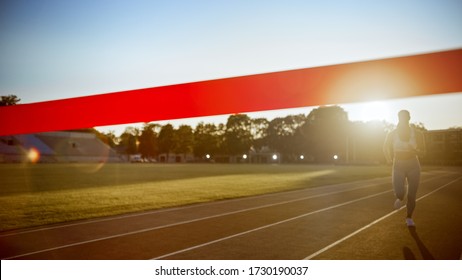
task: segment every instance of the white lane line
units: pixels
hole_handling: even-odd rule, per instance
[[[41,253],[52,251],[95,242],[102,241],[125,236],[143,233],[145,232],[181,225],[196,222],[209,219],[215,218],[256,210],[290,203],[322,197],[356,190],[381,185],[379,184],[373,184],[345,190],[315,195],[274,203],[233,211],[199,218],[165,225],[148,228],[144,229],[110,236],[64,245],[46,249],[36,251],[8,257],[9,258],[2,258],[5,260],[18,258]]]
[[[387,190],[376,194],[370,195],[338,204],[328,207],[307,213],[277,222],[256,228],[218,239],[187,248],[170,253],[160,256],[153,258],[153,260],[157,260],[172,256],[178,254],[193,250],[199,248],[207,246],[212,244],[217,243],[230,239],[247,234],[271,227],[309,216],[315,214],[333,209],[364,200],[391,192],[391,190]]]
[[[303,259],[305,260],[309,260],[317,256],[326,251],[339,244],[348,239],[361,232],[375,224],[383,220],[396,213],[400,210],[404,208],[405,207],[402,207],[398,210],[396,210],[389,213],[385,215],[365,226],[342,238],[329,245]],[[462,177],[460,177],[448,183],[443,185],[432,191],[422,196],[415,201],[419,201],[424,198],[425,198],[434,193],[452,184],[462,178]]]
[[[327,188],[346,187],[350,185],[373,182],[375,182],[365,186],[339,191],[340,192],[375,186],[386,183],[385,179],[389,180],[388,176],[379,178],[355,181],[347,183],[342,183],[305,189],[293,190],[259,195],[219,201],[214,201],[186,206],[181,206],[164,209],[159,209],[145,212],[102,218],[98,218],[86,221],[74,222],[68,224],[60,225],[50,226],[15,232],[0,234],[0,238],[9,236],[13,236],[26,234],[43,231],[52,230],[89,224],[95,223],[106,222],[122,219],[137,217],[148,215],[153,215],[161,213],[185,210],[188,209],[202,207],[209,203],[213,203],[215,205],[238,202],[243,200],[247,200],[271,196],[301,192],[314,191]],[[374,181],[380,181],[378,183]]]

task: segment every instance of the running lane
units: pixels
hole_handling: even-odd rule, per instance
[[[452,214],[455,221],[460,221],[460,202],[462,198],[460,172],[435,172],[423,174],[415,218],[417,229],[411,232],[404,225],[404,210],[394,211],[392,205],[394,200],[388,177],[377,179],[224,201],[87,221],[0,234],[1,259],[294,259],[315,258],[338,259],[377,259],[427,258],[446,259],[460,258],[460,227],[450,227],[445,217]],[[439,229],[445,229],[444,236],[436,234]],[[443,205],[434,211],[434,205]],[[441,240],[425,242],[429,235],[431,240]],[[401,239],[401,243],[391,242]]]

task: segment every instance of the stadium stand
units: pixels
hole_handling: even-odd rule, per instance
[[[114,150],[97,138],[95,134],[86,132],[63,131],[61,132],[50,132],[33,134],[9,136],[0,137],[0,162],[24,162],[29,160],[28,153],[33,149],[39,153],[39,162],[121,162],[123,160]]]

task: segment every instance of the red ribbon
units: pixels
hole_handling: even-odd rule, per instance
[[[444,93],[462,92],[462,49],[385,59],[302,69],[213,80],[103,94],[12,106],[0,107],[0,135],[9,135],[83,128],[109,125],[133,123],[225,114],[240,113],[330,104],[336,104]]]

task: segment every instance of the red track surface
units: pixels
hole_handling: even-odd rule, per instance
[[[17,231],[0,233],[0,258],[5,259],[303,259],[307,258],[322,259],[461,259],[462,248],[462,171],[454,169],[446,171],[435,171],[423,174],[414,219],[418,227],[410,230],[404,225],[405,209],[397,211],[393,209],[394,198],[388,177],[378,179],[237,199],[121,216],[112,217]]]

